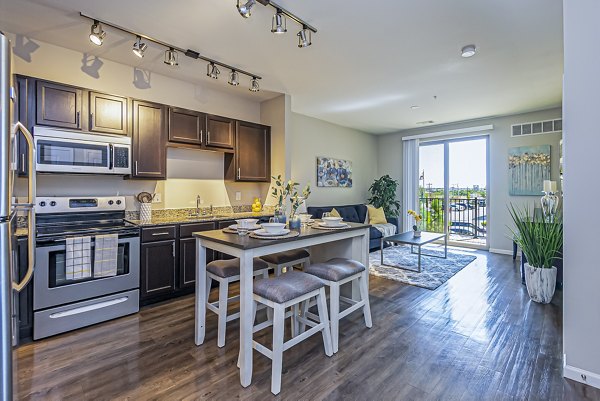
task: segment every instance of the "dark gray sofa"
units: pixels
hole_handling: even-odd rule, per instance
[[[334,208],[338,211],[340,215],[345,221],[349,222],[364,223],[367,215],[367,207],[363,204],[358,204],[356,205],[330,206],[313,206],[307,207],[307,213],[311,214],[315,218],[320,219],[325,212],[330,212]],[[369,248],[374,249],[379,248],[382,235],[380,231],[371,226],[370,231]],[[395,217],[386,217],[388,222],[398,227],[398,219]]]

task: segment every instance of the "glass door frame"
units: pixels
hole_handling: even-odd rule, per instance
[[[484,139],[486,142],[486,195],[485,199],[486,203],[487,215],[489,215],[490,198],[490,138],[489,134],[479,134],[470,136],[464,136],[453,138],[437,139],[429,141],[420,141],[419,146],[443,145],[444,163],[444,174],[443,221],[444,233],[448,240],[448,245],[459,246],[463,247],[488,250],[490,242],[490,223],[486,215],[486,244],[482,246],[475,244],[465,242],[453,241],[450,238],[450,234],[448,225],[450,209],[449,195],[450,189],[450,170],[449,166],[450,162],[450,143],[461,142]]]

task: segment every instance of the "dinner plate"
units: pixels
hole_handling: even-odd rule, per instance
[[[348,225],[342,221],[342,222],[338,223],[340,224],[335,225],[327,224],[323,222],[317,223],[320,225],[318,226],[329,228],[335,228],[344,227]]]
[[[256,224],[252,227],[247,229],[251,231],[260,229],[261,227],[260,225]],[[234,224],[227,227],[229,228],[237,231],[238,227],[238,224]]]
[[[280,236],[288,234],[291,231],[288,229],[283,229],[282,231],[275,233],[270,233],[266,231],[267,230],[261,228],[255,231],[254,232],[255,235],[260,236],[267,237]]]

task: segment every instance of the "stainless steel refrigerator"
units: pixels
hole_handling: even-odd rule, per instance
[[[32,136],[24,125],[15,120],[16,93],[12,85],[11,45],[7,37],[0,31],[0,224],[0,376],[0,401],[13,401],[13,350],[17,343],[18,333],[17,295],[31,280],[35,264],[35,218],[33,207],[35,196],[35,152]],[[28,145],[29,169],[27,201],[18,204],[14,198],[13,189],[15,181],[16,141],[16,135],[23,135]],[[19,279],[16,269],[16,242],[17,212],[27,213],[28,227],[28,270],[20,282],[14,281]]]

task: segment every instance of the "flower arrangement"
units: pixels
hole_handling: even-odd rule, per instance
[[[416,212],[412,210],[408,210],[407,213],[409,215],[413,217],[415,222],[415,223],[413,226],[413,230],[416,232],[420,231],[419,228],[420,222],[421,222],[423,218],[422,215],[421,215]]]
[[[311,192],[310,186],[308,183],[300,195],[297,188],[298,183],[294,183],[292,190],[293,192],[290,197],[291,205],[291,211],[290,216],[296,216],[297,211],[304,201],[310,196]]]
[[[311,192],[310,185],[307,184],[300,194],[298,189],[299,183],[292,180],[285,182],[284,181],[281,175],[271,177],[275,182],[271,195],[277,200],[276,215],[285,215],[285,203],[287,198],[290,197],[291,209],[290,217],[295,217],[298,209],[305,200],[310,196]]]
[[[284,186],[284,181],[281,175],[276,176],[272,176],[272,179],[275,181],[275,185],[273,186],[273,190],[271,195],[276,199],[277,203],[277,208],[281,210],[287,198],[290,194],[294,184],[290,179]]]

